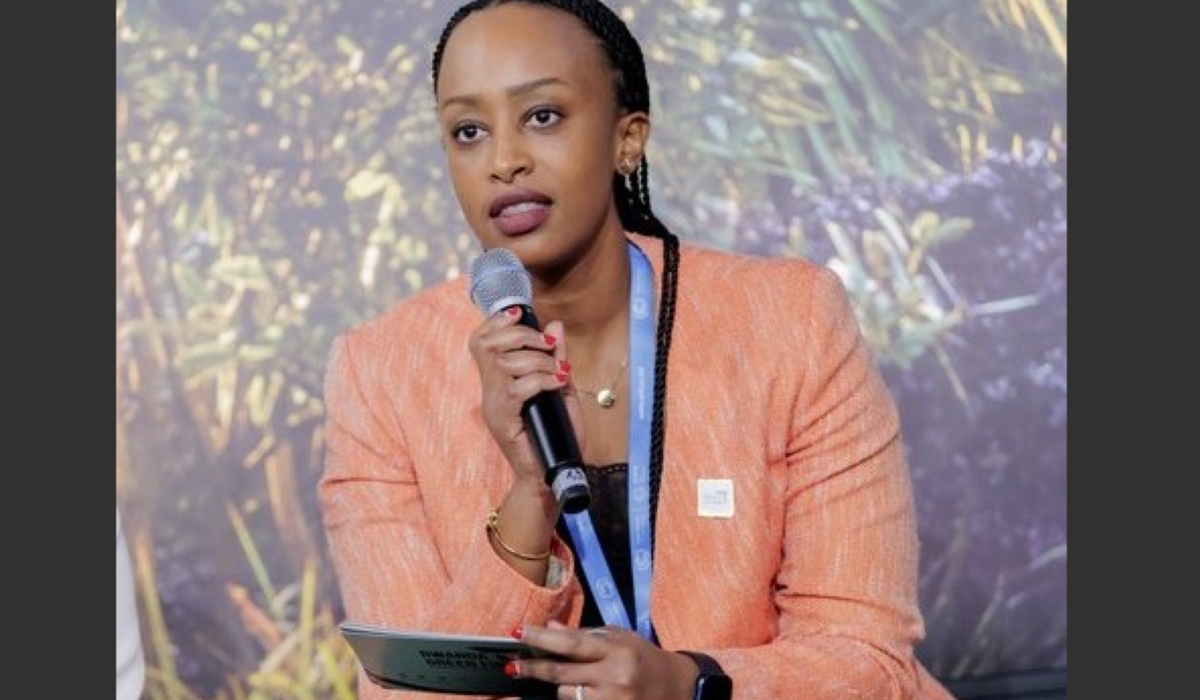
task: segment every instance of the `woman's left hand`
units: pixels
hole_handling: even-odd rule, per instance
[[[535,678],[558,685],[558,700],[690,700],[699,670],[689,657],[662,649],[632,631],[616,627],[583,629],[568,627],[552,620],[547,627],[524,626],[521,641],[567,659],[522,659],[516,669],[521,678]]]

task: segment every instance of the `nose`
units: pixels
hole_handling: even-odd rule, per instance
[[[531,161],[522,145],[519,134],[505,134],[495,133],[492,138],[493,151],[492,155],[491,178],[507,184],[513,182],[520,175],[527,174],[531,167]]]

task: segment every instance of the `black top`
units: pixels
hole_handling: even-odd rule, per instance
[[[600,544],[631,623],[637,624],[633,602],[633,584],[629,536],[627,491],[628,464],[620,463],[597,467],[589,467],[584,470],[588,479],[591,499],[588,510]],[[564,517],[560,518],[557,525],[559,533],[575,553],[575,573],[582,583],[585,597],[580,627],[598,627],[606,624],[596,605],[578,554],[578,549],[572,539]]]

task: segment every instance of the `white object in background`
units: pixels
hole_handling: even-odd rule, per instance
[[[133,573],[131,559],[121,525],[119,508],[117,514],[116,608],[116,648],[117,658],[116,681],[116,700],[137,700],[141,697],[145,676],[144,654],[141,642]]]

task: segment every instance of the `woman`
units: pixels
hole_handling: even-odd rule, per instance
[[[433,84],[448,168],[464,217],[483,249],[508,248],[529,272],[538,331],[505,310],[481,315],[463,278],[423,290],[336,341],[326,384],[328,457],[319,497],[348,618],[367,623],[454,633],[509,635],[568,658],[510,664],[509,674],[554,683],[559,700],[683,700],[950,697],[913,657],[924,628],[916,603],[917,546],[911,488],[894,403],[875,370],[838,279],[825,268],[795,259],[757,259],[681,244],[651,211],[648,186],[649,92],[640,47],[617,16],[596,0],[478,0],[459,9],[449,21],[433,54]],[[592,503],[584,514],[563,514],[520,412],[540,392],[561,392],[585,463]],[[394,696],[360,676],[362,698]]]

